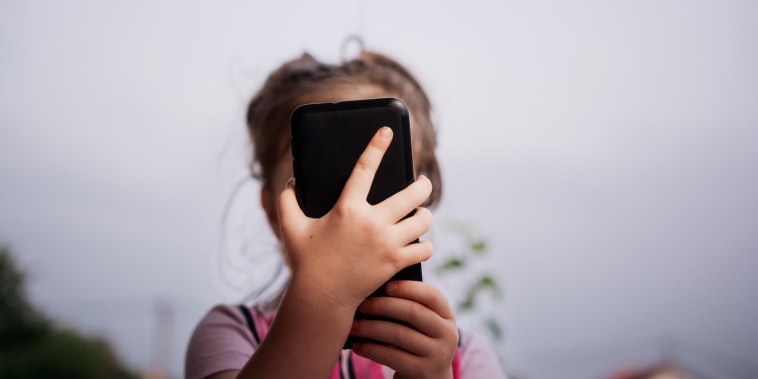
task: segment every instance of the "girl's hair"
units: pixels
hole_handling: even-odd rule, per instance
[[[247,112],[247,127],[253,146],[253,156],[250,168],[252,176],[262,181],[262,186],[270,188],[272,172],[282,156],[289,149],[289,121],[292,111],[301,104],[317,101],[328,101],[339,98],[340,92],[364,86],[377,88],[382,95],[401,98],[408,105],[411,117],[411,130],[416,175],[422,174],[428,177],[433,185],[432,194],[424,205],[428,207],[435,207],[441,199],[441,177],[435,153],[436,145],[436,129],[432,121],[431,112],[432,108],[427,95],[415,77],[403,66],[389,57],[371,51],[363,51],[354,59],[335,65],[321,63],[308,54],[284,64],[270,75],[263,86],[250,102]]]

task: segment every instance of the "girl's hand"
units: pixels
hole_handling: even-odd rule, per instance
[[[309,218],[303,214],[296,200],[293,179],[289,182],[279,199],[278,207],[283,241],[292,274],[290,290],[298,290],[301,301],[312,302],[326,302],[330,305],[353,312],[364,299],[402,268],[424,261],[431,256],[433,248],[430,242],[411,243],[429,230],[431,226],[431,214],[427,209],[419,207],[431,194],[431,183],[426,177],[420,177],[405,189],[382,202],[372,206],[366,200],[377,169],[392,138],[391,128],[384,127],[379,130],[359,158],[338,200],[330,212],[318,219]],[[414,216],[403,218],[415,209]]]
[[[386,343],[391,346],[375,343],[358,343],[353,346],[353,352],[396,370],[395,378],[452,378],[452,361],[455,355],[459,336],[454,314],[445,297],[436,287],[428,283],[412,281],[394,281],[385,286],[388,297],[374,297],[366,299],[359,308],[363,314],[381,316],[411,324],[409,326],[390,321],[361,319],[354,321],[351,335],[368,338]]]

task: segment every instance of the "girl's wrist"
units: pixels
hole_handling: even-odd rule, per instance
[[[340,290],[318,278],[305,278],[300,275],[293,275],[287,290],[287,297],[301,306],[312,311],[322,311],[335,316],[345,315],[351,320],[355,312],[360,304],[360,300],[353,301],[345,296],[341,296]]]

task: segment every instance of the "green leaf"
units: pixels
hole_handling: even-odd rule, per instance
[[[485,240],[481,239],[473,240],[470,244],[470,248],[474,253],[481,254],[485,254],[487,251],[487,244]]]
[[[460,258],[454,257],[449,259],[439,266],[436,270],[438,274],[443,274],[450,271],[461,269],[465,267],[465,260]]]
[[[471,311],[473,310],[475,303],[475,294],[469,292],[465,300],[458,305],[458,309],[460,313]]]
[[[495,279],[490,275],[483,275],[479,280],[477,284],[477,290],[490,290],[493,296],[497,298],[500,296],[500,288]]]
[[[494,278],[490,275],[484,275],[480,278],[479,282],[482,287],[495,288],[499,287],[498,286]]]

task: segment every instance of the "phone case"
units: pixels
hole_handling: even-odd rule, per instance
[[[373,136],[383,125],[393,129],[393,139],[378,169],[367,198],[369,204],[376,204],[403,189],[415,180],[408,108],[402,100],[395,98],[380,98],[329,103],[303,104],[293,112],[291,119],[291,142],[294,175],[296,179],[296,194],[300,207],[307,216],[315,218],[323,217],[334,206],[355,164]],[[400,271],[389,280],[422,280],[421,264],[416,264]],[[350,336],[345,345],[345,349],[360,339]],[[370,296],[386,296],[382,286]],[[367,318],[360,313],[356,313],[356,318]]]

